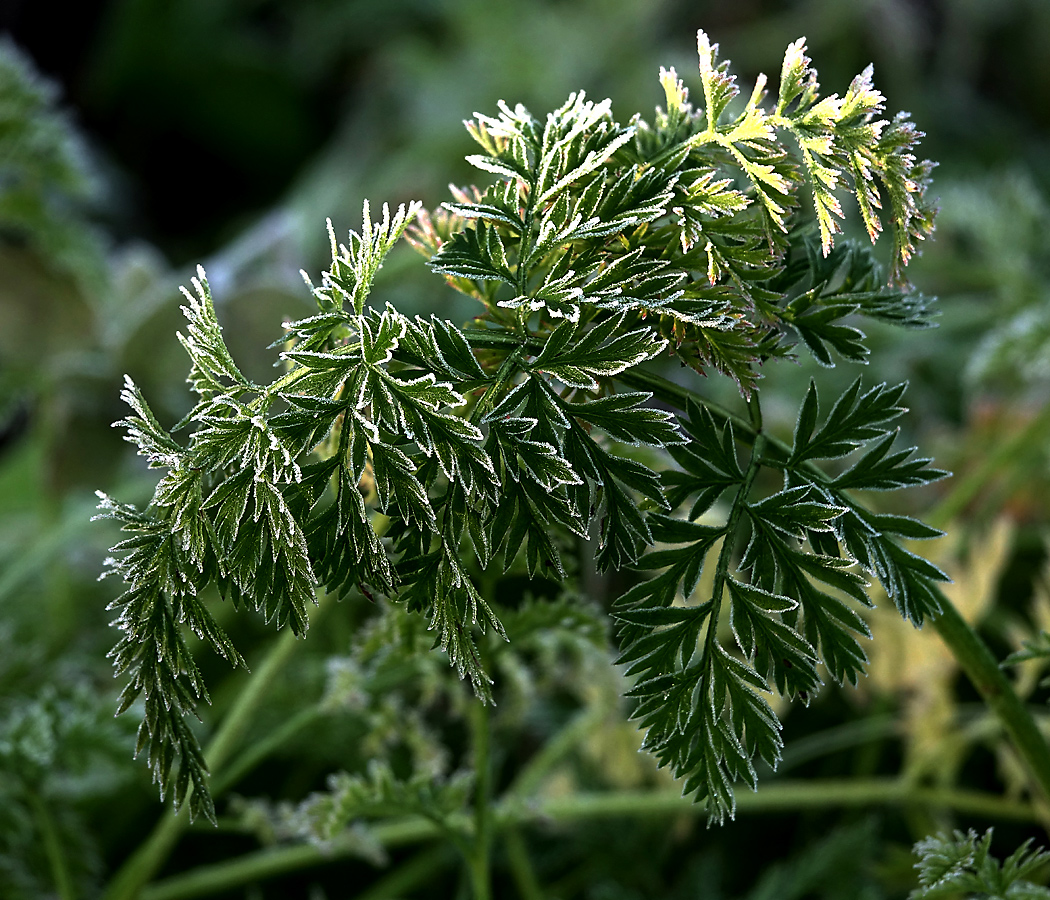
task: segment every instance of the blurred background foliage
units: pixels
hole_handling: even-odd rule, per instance
[[[0,12],[0,296],[0,896],[96,897],[160,815],[144,765],[132,764],[133,720],[111,718],[117,690],[104,657],[113,640],[105,608],[118,586],[94,581],[113,533],[89,522],[96,487],[128,500],[149,497],[149,475],[109,424],[124,414],[117,397],[123,373],[132,374],[168,424],[188,409],[177,285],[205,264],[231,348],[249,376],[266,372],[282,318],[306,314],[310,301],[297,270],[318,271],[327,256],[326,215],[345,234],[362,200],[439,204],[452,183],[471,181],[463,120],[505,98],[543,114],[579,87],[595,98],[610,96],[621,119],[659,102],[658,67],[674,65],[690,85],[696,28],[712,34],[745,82],[764,70],[775,80],[786,43],[805,34],[825,90],[841,92],[869,61],[891,110],[908,109],[924,131],[942,207],[937,236],[909,273],[918,288],[941,299],[938,329],[906,334],[874,331],[868,382],[910,380],[908,436],[957,476],[907,501],[949,531],[939,561],[956,579],[953,598],[1003,657],[1050,622],[1047,533],[1050,517],[1050,118],[1050,5],[1043,0],[515,0],[89,0],[70,5],[8,0]],[[328,611],[253,721],[235,774],[221,834],[191,831],[163,869],[168,878],[260,847],[318,838],[319,821],[342,831],[348,859],[227,892],[237,897],[455,896],[456,868],[441,846],[415,854],[359,826],[361,796],[433,788],[454,806],[469,757],[462,687],[434,655],[387,659],[388,647],[430,646],[420,624],[356,598]],[[939,827],[985,825],[985,819],[917,803],[886,808],[764,812],[712,832],[682,813],[541,825],[509,835],[497,859],[497,884],[522,895],[607,900],[647,897],[903,897],[915,883],[909,845]],[[492,722],[500,786],[531,770],[532,786],[553,799],[582,790],[671,788],[638,749],[609,659],[604,583],[582,570],[587,600],[568,604],[554,586],[508,576],[485,586],[522,617],[519,642],[496,653],[501,701]],[[1026,783],[1009,748],[936,638],[875,612],[871,676],[856,690],[826,690],[807,712],[787,716],[787,757],[778,778],[894,776],[914,785],[987,790],[1023,800]],[[473,311],[402,248],[387,262],[378,301],[465,321]],[[812,369],[781,364],[763,384],[768,414],[785,433]],[[226,620],[250,662],[261,659],[273,637],[259,622]],[[244,683],[232,675],[216,692],[206,729],[213,728]],[[546,769],[528,769],[552,734],[574,738]],[[1033,823],[996,822],[1005,850],[1039,831]],[[1042,703],[1038,662],[1018,670],[1020,688]],[[302,804],[336,770],[359,780]],[[845,366],[815,376],[842,385],[856,376]]]

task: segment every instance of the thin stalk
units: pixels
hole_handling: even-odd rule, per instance
[[[822,730],[791,742],[785,746],[782,758],[774,770],[763,761],[759,763],[760,770],[770,777],[774,775],[783,776],[784,772],[800,765],[849,748],[868,745],[900,734],[901,726],[897,716],[874,714],[858,720]],[[982,712],[987,709],[982,705]]]
[[[787,781],[769,784],[757,792],[745,792],[737,796],[737,814],[745,814],[812,809],[867,807],[874,805],[895,806],[920,806],[946,809],[977,816],[1029,822],[1043,822],[1041,812],[1033,805],[1006,799],[998,795],[978,791],[921,787],[902,779],[884,778]],[[705,808],[682,797],[678,790],[655,792],[621,792],[609,794],[583,794],[551,799],[538,806],[532,813],[534,819],[560,822],[617,816],[665,816],[669,814],[704,814]]]
[[[219,771],[239,745],[250,724],[252,718],[273,683],[290,660],[300,642],[289,627],[278,637],[260,666],[251,676],[205,750],[205,756],[212,771]],[[332,601],[328,595],[322,594],[319,598],[318,605],[310,610],[311,625],[316,625],[327,611]]]
[[[354,896],[353,900],[392,900],[400,897],[427,881],[435,872],[448,864],[449,850],[440,844],[420,852],[415,856],[400,865],[393,871],[379,879],[365,891]]]
[[[492,837],[491,790],[490,729],[487,705],[475,699],[470,708],[470,718],[473,746],[475,770],[474,810],[473,820],[474,829],[472,846],[467,860],[474,900],[491,900],[491,843]]]
[[[942,592],[938,592],[942,610],[933,621],[940,636],[1013,742],[1031,779],[1038,785],[1045,799],[1050,799],[1050,748],[1026,704],[1020,699],[992,653],[977,633],[965,620],[953,604]]]
[[[188,823],[188,815],[184,812],[177,814],[169,807],[148,837],[124,863],[110,882],[102,896],[102,900],[135,900],[141,896],[143,887],[151,880],[167,859]]]
[[[535,795],[552,768],[570,752],[603,721],[608,712],[603,704],[595,704],[581,711],[568,722],[560,731],[547,741],[519,772],[507,790],[506,797],[530,798]]]
[[[1037,806],[986,792],[949,788],[929,788],[896,778],[782,781],[770,783],[757,792],[742,792],[737,798],[737,814],[744,815],[813,809],[927,806],[985,818],[1031,823],[1043,823],[1043,813]],[[141,892],[141,900],[181,900],[229,891],[242,885],[347,858],[359,852],[357,841],[351,836],[335,839],[323,848],[313,845],[277,846],[197,869],[150,885]],[[705,816],[706,808],[683,796],[678,789],[654,791],[584,792],[562,797],[537,799],[527,806],[518,800],[500,804],[492,811],[490,826],[494,834],[518,826],[622,817],[665,817],[671,815]],[[434,840],[443,833],[435,823],[420,816],[376,826],[371,835],[387,849]],[[450,826],[467,829],[471,820],[463,814],[450,817]]]
[[[535,872],[525,841],[517,827],[513,826],[507,826],[503,838],[503,843],[506,850],[508,863],[519,894],[522,900],[545,900],[545,895]]]
[[[938,591],[942,612],[933,618],[934,626],[945,643],[990,708],[999,719],[1021,757],[1030,777],[1046,799],[1050,799],[1050,748],[1027,707],[1020,699],[998,665],[992,653],[977,633],[961,616],[946,596]],[[756,444],[761,437],[748,421],[710,402],[686,388],[659,376],[635,369],[616,376],[627,385],[651,391],[655,396],[684,410],[689,399],[706,406],[715,416],[732,422],[737,436]],[[763,448],[777,458],[788,458],[791,449],[788,445],[769,435]],[[816,478],[826,481],[827,477],[817,466],[807,465],[805,470]],[[962,508],[968,500],[954,500],[947,510],[949,514],[954,507]],[[1003,459],[1010,455],[1003,449]]]
[[[342,840],[335,838],[323,847],[312,844],[273,847],[211,865],[206,865],[150,885],[141,890],[140,900],[180,900],[211,895],[231,890],[242,885],[313,867],[360,854],[360,843],[351,835]],[[385,848],[431,840],[442,834],[435,823],[422,817],[376,826],[371,835]]]
[[[32,810],[43,841],[44,848],[50,868],[53,882],[60,900],[75,900],[76,894],[72,878],[66,863],[66,859],[58,829],[44,799],[34,791],[30,790],[27,794],[27,799]]]
[[[212,778],[211,783],[213,794],[219,795],[235,784],[296,734],[323,716],[326,712],[320,703],[315,703],[301,711],[283,723],[266,736],[245,749],[228,767]]]
[[[1022,430],[1003,442],[991,453],[985,456],[982,462],[976,469],[957,480],[949,493],[935,508],[927,520],[936,527],[941,527],[959,515],[996,476],[1007,468],[1009,463],[1027,448],[1045,441],[1045,432],[1050,431],[1050,403],[1047,403],[1028,423]]]
[[[717,628],[724,589],[729,576],[729,569],[735,542],[734,538],[740,518],[746,506],[746,502],[760,467],[760,462],[766,441],[766,436],[760,432],[754,438],[751,458],[741,486],[734,499],[725,527],[725,533],[717,564],[712,591],[712,604],[709,616],[709,625],[705,643],[705,654],[709,660],[712,656],[717,635]]]
[[[205,750],[205,756],[210,772],[217,772],[233,753],[248,727],[252,716],[265,697],[267,691],[291,657],[297,644],[296,636],[288,628],[276,640],[261,664],[250,676],[248,682],[222,721],[219,728]],[[118,871],[104,892],[102,900],[133,900],[140,896],[144,887],[162,867],[189,823],[188,813],[182,811],[178,813],[169,807],[150,835]],[[319,607],[311,610],[314,623],[327,606],[327,598],[322,596]]]
[[[524,353],[523,349],[520,344],[503,361],[493,381],[471,411],[467,420],[472,424],[476,424],[483,414],[488,412],[493,408],[496,396],[503,390],[517,372]]]

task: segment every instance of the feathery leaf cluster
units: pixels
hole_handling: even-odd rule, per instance
[[[520,105],[466,123],[481,151],[467,160],[493,180],[491,187],[461,189],[433,216],[413,204],[373,221],[366,203],[361,230],[340,246],[331,230],[332,264],[312,290],[319,313],[289,325],[280,343],[288,371],[268,386],[243,376],[223,341],[203,270],[187,296],[185,345],[198,404],[181,424],[192,432],[183,443],[162,427],[130,380],[123,394],[133,413],[120,423],[149,464],[166,472],[144,512],[103,497],[103,509],[129,532],[110,565],[130,586],[114,604],[123,636],[113,653],[117,670],[131,675],[120,707],[145,699],[140,739],[158,782],[182,803],[192,782],[192,810],[212,817],[203,754],[184,718],[208,694],[183,636],[186,626],[234,665],[242,661],[200,598],[206,585],[302,635],[315,591],[383,593],[427,617],[437,645],[485,703],[493,692],[475,633],[505,629],[471,575],[495,565],[547,578],[566,578],[565,553],[592,536],[598,568],[657,572],[621,596],[614,611],[647,745],[720,820],[733,811],[733,782],[755,783],[754,757],[777,763],[780,724],[763,694],[773,690],[806,700],[820,687],[822,666],[835,680],[855,682],[866,660],[857,638],[868,631],[855,606],[869,605],[864,571],[878,579],[904,615],[919,624],[938,609],[940,571],[900,543],[939,533],[915,520],[871,512],[853,494],[921,484],[944,474],[893,445],[903,386],[849,387],[822,418],[815,386],[805,396],[790,446],[763,432],[758,387],[761,363],[804,346],[822,364],[866,358],[858,315],[913,328],[929,325],[929,305],[902,285],[902,268],[933,224],[925,188],[931,164],[914,161],[917,133],[906,117],[879,119],[884,102],[865,71],[842,97],[822,98],[801,40],[788,48],[776,108],[764,108],[764,78],[739,112],[735,80],[702,31],[699,40],[703,108],[694,109],[676,72],[660,73],[668,108],[624,125],[580,92],[541,121]],[[383,258],[404,231],[449,285],[481,302],[481,311],[469,328],[368,305]],[[735,417],[651,370],[663,353],[700,373],[711,369],[734,378],[748,403],[750,420]],[[837,190],[853,192],[872,240],[883,212],[895,238],[892,285],[885,285],[869,248],[833,241],[841,214]],[[811,215],[798,197],[806,183],[814,200]],[[767,472],[777,473],[783,486],[770,490]],[[696,594],[706,565],[715,575]]]
[[[915,865],[919,872],[920,887],[910,894],[911,900],[932,900],[965,896],[993,900],[1044,900],[1050,896],[1050,890],[1024,880],[1050,862],[1050,852],[1030,849],[1031,840],[1027,841],[1002,863],[990,854],[993,830],[989,829],[980,839],[972,829],[965,834],[957,830],[952,836],[942,834],[928,837],[914,847],[921,860]]]

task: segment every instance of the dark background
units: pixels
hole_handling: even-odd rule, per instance
[[[370,156],[411,143],[424,146],[479,107],[490,108],[500,95],[542,108],[578,86],[641,104],[656,96],[650,70],[669,59],[686,67],[695,30],[701,26],[720,42],[744,79],[763,69],[775,78],[786,38],[805,34],[828,89],[839,90],[869,61],[893,109],[909,109],[928,133],[925,150],[947,168],[942,178],[1019,159],[1045,178],[1050,107],[1050,61],[1044,51],[1050,12],[1042,2],[959,3],[948,0],[881,0],[865,3],[826,2],[648,3],[527,2],[514,4],[413,0],[377,3],[366,0],[125,0],[60,4],[6,0],[0,22],[46,74],[61,83],[67,103],[121,188],[121,209],[112,224],[119,237],[147,237],[180,264],[207,253],[280,200],[348,124],[368,127]],[[441,175],[424,171],[413,186],[431,193],[443,189]]]

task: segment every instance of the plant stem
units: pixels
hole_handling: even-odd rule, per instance
[[[324,715],[324,710],[320,703],[315,703],[284,722],[268,735],[258,741],[254,742],[224,770],[212,777],[211,786],[214,794],[219,795],[236,783],[287,741],[300,731]]]
[[[206,896],[231,890],[241,885],[320,865],[358,854],[360,850],[359,842],[353,836],[345,840],[335,839],[322,848],[312,844],[281,846],[251,853],[213,865],[206,865],[148,886],[141,891],[140,900],[182,900],[188,898]],[[435,823],[422,817],[377,826],[372,833],[377,841],[387,848],[434,839],[442,834]]]
[[[784,781],[772,782],[757,792],[744,792],[737,797],[737,813],[742,815],[806,809],[867,808],[874,806],[922,806],[945,809],[979,817],[1031,823],[1043,822],[1042,811],[1030,804],[979,791],[918,786],[901,778]],[[312,845],[278,846],[191,871],[156,883],[142,890],[141,900],[181,900],[229,891],[240,885],[332,862],[358,853],[357,841],[337,838],[324,848]],[[706,815],[706,808],[682,796],[679,789],[652,791],[629,791],[598,793],[580,793],[523,804],[518,799],[498,805],[489,818],[492,833],[523,825],[635,816]],[[376,826],[371,833],[379,843],[388,848],[432,840],[443,833],[434,822],[418,817]],[[469,828],[468,816],[451,816],[449,826]]]
[[[1041,812],[1032,805],[1005,799],[996,794],[960,789],[926,788],[897,778],[837,779],[775,782],[764,786],[760,791],[743,793],[737,796],[737,814],[745,814],[836,807],[869,807],[873,805],[902,806],[913,805],[945,808],[972,815],[1030,822],[1042,822]],[[705,808],[682,797],[678,790],[655,792],[629,792],[582,794],[551,799],[533,809],[533,818],[538,820],[567,821],[628,815],[663,816],[670,814],[706,814]]]
[[[503,841],[512,875],[518,890],[521,900],[544,900],[545,896],[536,874],[528,853],[528,849],[519,829],[514,826],[506,827]]]
[[[795,740],[785,746],[783,756],[774,770],[761,760],[758,764],[760,774],[765,773],[767,777],[782,776],[787,771],[802,764],[845,749],[872,744],[886,738],[899,736],[901,729],[897,716],[873,714],[857,720],[828,728]],[[987,713],[986,706],[978,704],[983,712]]]
[[[163,865],[188,823],[188,815],[184,812],[178,815],[169,807],[148,837],[125,862],[110,882],[102,896],[102,900],[136,900],[141,894],[143,888]]]
[[[44,799],[35,791],[31,789],[26,794],[40,832],[57,894],[61,900],[75,900],[76,895],[73,881],[67,866],[58,829]]]
[[[1050,429],[1050,403],[1046,403],[1022,430],[1003,442],[992,452],[986,456],[978,467],[958,480],[946,497],[942,499],[928,518],[929,523],[940,528],[956,517],[968,506],[987,484],[1008,467],[1009,463],[1028,448],[1045,442],[1044,432]]]
[[[1033,782],[1038,785],[1045,800],[1050,798],[1050,753],[1046,740],[1027,707],[1018,696],[988,647],[943,593],[938,592],[943,611],[932,620],[938,632],[987,705],[997,717],[1014,744]]]
[[[440,844],[420,852],[415,856],[400,865],[393,871],[378,880],[365,891],[354,896],[353,900],[391,900],[399,897],[423,883],[438,869],[448,863],[449,851],[447,847]]]
[[[547,741],[519,772],[504,796],[526,798],[536,794],[544,779],[555,765],[598,725],[602,722],[608,712],[604,705],[599,703],[582,710],[569,721],[560,731]]]
[[[476,699],[470,705],[470,720],[473,744],[475,772],[474,809],[474,827],[473,842],[468,860],[468,865],[474,900],[490,900],[491,892],[490,850],[491,846],[491,784],[490,731],[487,705]]]
[[[298,644],[298,639],[289,627],[277,639],[259,667],[251,676],[244,688],[239,694],[205,751],[210,770],[217,773],[236,749],[248,728],[252,717],[276,678],[288,663]],[[310,611],[311,624],[315,625],[332,602],[327,595],[322,595],[316,608]]]
[[[767,440],[765,435],[760,432],[754,436],[751,457],[740,488],[734,498],[725,527],[725,532],[717,563],[712,592],[712,603],[707,634],[705,638],[705,657],[710,660],[713,656],[722,599],[729,574],[729,568],[735,544],[736,530],[761,464],[760,460]]]
[[[277,638],[261,664],[250,676],[248,682],[223,720],[215,735],[204,752],[210,771],[217,772],[236,748],[248,727],[251,718],[270,686],[290,659],[298,640],[288,628]],[[149,836],[117,872],[104,893],[102,900],[134,900],[164,864],[189,822],[186,812],[177,813],[169,807]],[[327,596],[321,596],[319,607],[311,611],[314,624],[329,604]]]

